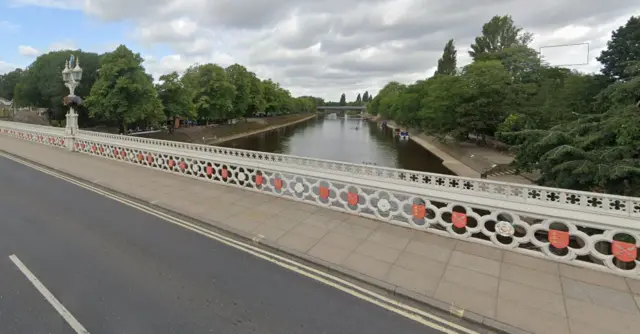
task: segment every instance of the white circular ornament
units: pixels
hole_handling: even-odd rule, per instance
[[[380,199],[377,204],[378,209],[383,212],[387,212],[390,210],[391,206],[388,200],[384,199]]]
[[[515,229],[511,223],[504,221],[499,221],[495,226],[496,233],[504,237],[510,237],[514,235],[515,231]]]

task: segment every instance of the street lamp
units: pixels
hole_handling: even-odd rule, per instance
[[[82,78],[82,70],[79,65],[79,59],[74,59],[72,54],[69,59],[65,63],[65,67],[62,72],[62,77],[66,87],[68,88],[70,92],[69,96],[65,99],[65,103],[70,106],[68,113],[66,115],[66,134],[72,136],[76,135],[78,128],[78,115],[73,107],[81,103],[81,99],[77,98],[74,93],[77,86],[79,85]]]

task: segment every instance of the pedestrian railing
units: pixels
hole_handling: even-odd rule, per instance
[[[372,166],[283,155],[84,131],[73,137],[65,137],[64,131],[54,130],[48,131],[47,127],[31,126],[9,122],[0,122],[0,134],[69,149],[76,152],[155,169],[208,182],[218,183],[316,205],[430,233],[461,239],[562,262],[615,273],[619,275],[640,278],[638,251],[640,244],[640,198],[636,198],[507,183]]]

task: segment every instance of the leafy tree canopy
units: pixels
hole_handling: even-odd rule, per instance
[[[81,83],[76,89],[75,94],[79,96],[88,96],[97,76],[97,71],[100,65],[100,56],[95,53],[84,52],[80,50],[66,50],[46,53],[40,56],[22,72],[19,80],[14,89],[14,101],[17,107],[34,107],[51,109],[53,119],[62,120],[67,111],[62,102],[63,98],[70,93],[64,85],[61,73],[70,54],[74,54],[83,70],[83,75]],[[86,108],[80,106],[77,110],[79,114],[79,122],[80,126],[94,125]]]
[[[159,98],[162,103],[165,116],[169,120],[171,120],[170,125],[172,130],[175,123],[175,119],[178,117],[185,119],[194,119],[196,116],[196,110],[193,101],[192,91],[188,90],[180,79],[178,72],[173,72],[162,76],[160,78],[161,83],[155,87]]]
[[[16,69],[12,71],[2,75],[0,75],[0,97],[10,101],[14,99],[14,94],[15,88],[19,82],[23,74],[23,69]]]
[[[368,111],[387,119],[392,119],[402,125],[417,128],[437,137],[464,140],[494,137],[508,144],[515,153],[514,165],[521,171],[538,171],[541,175],[538,183],[548,186],[640,196],[640,92],[640,19],[634,16],[623,26],[615,31],[607,47],[598,58],[603,64],[602,74],[586,74],[546,64],[537,52],[529,47],[531,35],[515,25],[511,17],[507,15],[494,17],[483,26],[482,33],[471,46],[472,63],[456,71],[451,71],[453,40],[447,42],[435,76],[407,85],[397,82],[389,82],[368,104]]]
[[[640,43],[636,42],[640,40],[640,17],[631,17],[626,24],[613,31],[611,39],[607,42],[607,47],[597,59],[603,65],[602,74],[613,80],[624,79],[628,79],[632,77],[630,73],[626,72],[632,62],[640,60]]]
[[[455,48],[454,42],[453,38],[446,43],[444,49],[442,57],[438,60],[438,64],[437,69],[435,73],[437,75],[451,75],[455,74],[457,66],[457,52]]]
[[[118,125],[122,133],[126,131],[127,126],[132,123],[141,122],[156,123],[164,118],[163,107],[151,78],[145,71],[142,65],[143,59],[139,54],[133,52],[122,44],[115,50],[102,56],[100,63],[100,72],[85,103],[89,109],[91,116],[107,122]]]
[[[495,16],[488,22],[483,25],[481,36],[476,37],[475,42],[471,45],[471,49],[468,54],[475,60],[484,54],[497,52],[507,48],[524,45],[528,45],[532,40],[532,34],[523,31],[522,28],[516,26],[510,15],[503,16]]]

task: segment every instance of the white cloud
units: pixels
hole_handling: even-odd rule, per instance
[[[20,55],[28,57],[34,57],[39,55],[40,53],[40,51],[39,51],[33,47],[29,46],[21,45],[18,47],[18,51]]]
[[[539,0],[533,5],[523,0],[460,0],[438,1],[416,0],[294,0],[154,0],[13,0],[22,3],[79,9],[96,18],[107,21],[128,21],[136,26],[131,35],[144,46],[162,45],[171,48],[170,55],[145,62],[145,66],[155,75],[185,68],[191,64],[215,61],[225,65],[230,62],[239,62],[262,77],[271,77],[296,94],[312,94],[335,100],[344,92],[351,97],[364,90],[374,93],[389,80],[408,82],[431,75],[447,39],[454,38],[458,48],[459,66],[471,61],[466,52],[473,39],[479,35],[483,24],[495,15],[511,14],[516,24],[535,34],[534,48],[562,44],[590,43],[589,65],[572,67],[584,71],[597,71],[599,67],[595,59],[605,46],[612,30],[625,23],[632,14],[640,15],[640,2],[625,0]],[[550,64],[581,63],[587,58],[582,49],[573,49],[552,57],[548,49],[545,55]]]

